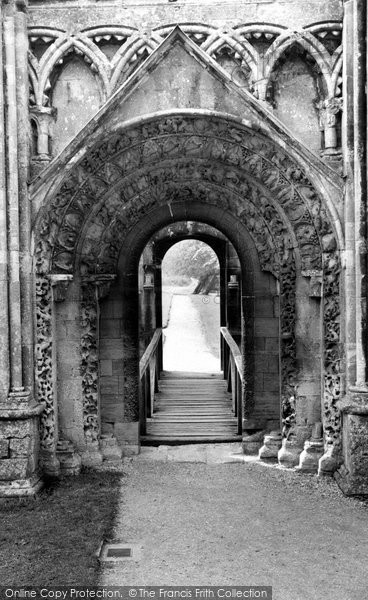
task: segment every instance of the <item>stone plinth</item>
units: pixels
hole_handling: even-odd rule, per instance
[[[282,446],[278,453],[278,460],[279,464],[285,467],[289,468],[293,468],[299,464],[299,459],[302,449],[298,443],[295,439],[283,439]]]
[[[242,443],[242,447],[244,455],[257,455],[262,445],[264,437],[264,431],[260,431],[251,435],[247,435],[243,436]]]
[[[282,445],[282,438],[281,433],[277,431],[274,431],[264,437],[264,442],[263,446],[259,449],[259,458],[263,460],[276,460],[277,462],[278,457],[278,453]]]
[[[102,454],[100,450],[98,441],[88,443],[85,449],[81,454],[82,465],[89,467],[97,466],[102,464],[103,460]]]
[[[103,458],[104,461],[112,463],[120,463],[122,458],[122,449],[118,446],[116,438],[111,434],[102,434],[100,441],[100,446]]]
[[[0,453],[0,497],[23,496],[33,495],[41,488],[42,482],[38,470],[39,444],[39,416],[43,409],[43,405],[31,404],[28,392],[11,393],[7,403],[0,404],[0,436],[1,440]]]
[[[60,473],[63,475],[79,475],[81,468],[81,459],[80,455],[76,452],[74,447],[72,443],[68,440],[59,440],[57,444],[57,453],[56,451],[57,458],[60,464]]]
[[[338,404],[342,414],[342,441],[343,459],[344,463],[335,474],[335,478],[339,486],[346,495],[368,495],[368,389],[351,389],[347,397]]]

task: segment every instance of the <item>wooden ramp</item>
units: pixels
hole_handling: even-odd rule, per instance
[[[159,384],[159,392],[155,394],[155,409],[153,418],[147,420],[147,434],[141,438],[142,444],[148,445],[171,444],[230,442],[241,440],[241,436],[237,434],[237,420],[233,413],[231,403],[231,395],[227,391],[227,384],[223,377],[222,373],[202,373],[168,372],[163,371]]]

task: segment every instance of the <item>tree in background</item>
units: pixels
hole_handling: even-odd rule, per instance
[[[170,248],[164,257],[163,274],[163,283],[167,285],[171,284],[188,285],[192,279],[196,280],[197,284],[193,293],[198,294],[207,294],[211,292],[219,292],[220,278],[218,259],[214,251],[206,244],[198,240],[193,239],[179,242]]]

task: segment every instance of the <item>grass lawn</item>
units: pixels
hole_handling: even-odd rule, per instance
[[[48,486],[36,498],[0,500],[0,580],[2,586],[39,585],[98,585],[99,563],[94,555],[103,539],[108,539],[111,535],[123,473],[118,471],[100,471],[84,470],[79,476],[66,478]]]

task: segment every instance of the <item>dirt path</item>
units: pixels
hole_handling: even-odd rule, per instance
[[[362,600],[368,597],[367,572],[368,540],[368,505],[359,501],[343,497],[333,480],[323,480],[252,461],[240,464],[206,464],[145,460],[139,458],[130,463],[128,476],[123,482],[114,531],[115,538],[142,546],[141,560],[102,568],[100,584],[133,585],[273,585],[273,600]]]
[[[164,331],[164,369],[170,371],[216,372],[220,370],[220,363],[219,358],[213,355],[207,344],[203,331],[203,324],[199,313],[192,301],[191,296],[185,295],[174,295],[172,301],[170,312],[169,326]]]

